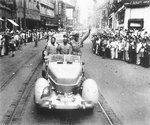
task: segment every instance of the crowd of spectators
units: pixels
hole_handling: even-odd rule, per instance
[[[38,41],[42,39],[47,38],[48,34],[52,33],[50,32],[52,31],[40,30],[42,29],[38,30],[37,29],[31,30],[21,30],[11,31],[8,29],[4,32],[0,32],[0,57],[1,57],[11,54],[12,57],[16,56],[15,55],[15,51],[20,50],[22,50],[22,46],[27,46],[27,43],[32,42],[34,42],[35,47],[39,46],[38,45]]]
[[[103,57],[103,58],[107,58],[121,60],[125,61],[129,63],[140,65],[144,67],[150,67],[150,36],[147,31],[141,30],[143,31],[137,30],[119,30],[115,31],[111,30],[106,31],[100,31],[92,35],[91,40],[93,44],[92,50],[93,48],[93,53]]]

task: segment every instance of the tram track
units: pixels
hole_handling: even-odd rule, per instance
[[[11,81],[13,79],[17,76],[22,67],[24,67],[24,65],[28,63],[31,59],[37,55],[37,53],[34,54],[29,58],[21,65],[15,70],[13,74],[9,76],[6,80],[1,83],[0,90],[0,94],[7,86],[7,84],[8,86]]]
[[[102,94],[99,94],[100,97],[98,103],[100,109],[101,107],[102,111],[106,117],[106,118],[108,121],[110,125],[123,125],[123,124],[116,115],[106,101]]]
[[[40,73],[42,66],[42,59],[31,72],[29,75],[29,76],[22,85],[20,89],[18,90],[17,95],[9,107],[7,111],[3,117],[0,123],[2,125],[8,125],[15,124],[19,124],[19,121],[20,123],[24,110],[25,112],[25,107],[31,94],[32,88],[33,90],[34,82],[36,81],[37,77]]]

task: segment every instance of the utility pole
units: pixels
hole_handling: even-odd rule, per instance
[[[23,27],[24,31],[26,28],[26,0],[24,0],[23,9],[23,21],[24,19],[23,24],[24,22]]]

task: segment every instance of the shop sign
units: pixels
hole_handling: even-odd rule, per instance
[[[128,4],[131,5],[150,5],[150,1],[148,0],[133,0]]]

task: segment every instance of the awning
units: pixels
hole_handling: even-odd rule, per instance
[[[15,26],[19,26],[17,23],[10,19],[6,19]]]
[[[0,20],[0,21],[4,21],[1,17]]]

